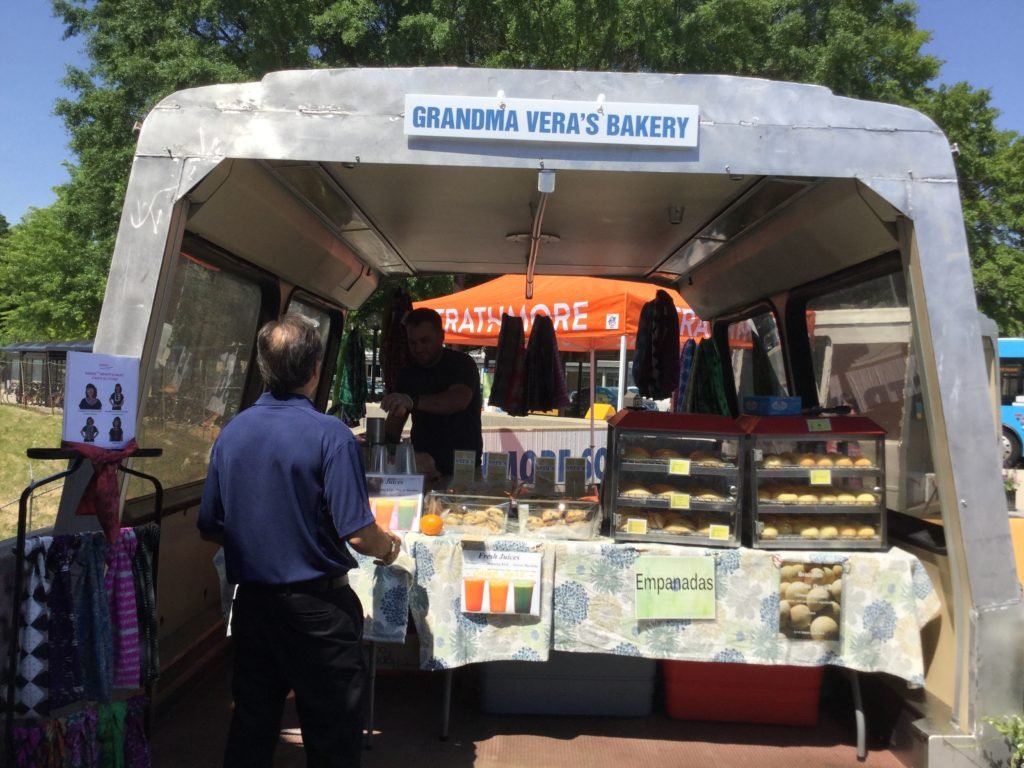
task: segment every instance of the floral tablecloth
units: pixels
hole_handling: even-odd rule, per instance
[[[462,561],[463,541],[461,537],[450,535],[432,537],[411,533],[405,536],[405,546],[415,561],[414,581],[410,596],[410,607],[420,640],[420,662],[423,669],[434,670],[451,668],[478,662],[505,660],[546,661],[551,647],[552,609],[551,585],[554,578],[554,549],[546,542],[515,537],[491,537],[473,544],[493,551],[542,552],[540,609],[539,616],[504,614],[464,614],[461,603]]]
[[[701,548],[656,544],[616,543],[609,539],[586,541],[560,541],[495,536],[472,544],[496,551],[542,552],[540,616],[464,614],[461,606],[462,537],[451,535],[435,537],[406,533],[404,548],[415,563],[412,572],[374,566],[369,558],[358,557],[361,568],[349,575],[366,613],[366,640],[403,643],[409,613],[415,621],[420,641],[420,664],[423,669],[446,669],[477,662],[511,660],[546,661],[550,650],[628,655],[660,659],[801,665],[836,665],[862,671],[887,672],[916,685],[924,683],[920,629],[939,613],[939,599],[919,559],[895,547],[888,552],[782,551]],[[635,560],[641,555],[705,556],[715,557],[716,615],[715,620],[636,620],[634,601]],[[788,560],[844,565],[840,641],[792,640],[779,633],[779,596],[780,564]]]
[[[364,628],[363,639],[367,641],[402,644],[406,637],[409,612],[409,599],[412,576],[411,571],[373,565],[373,558],[364,556],[351,549],[359,567],[348,572],[350,585],[362,603],[364,616]]]
[[[587,541],[555,543],[553,647],[561,651],[610,653],[664,659],[798,665],[836,665],[858,670],[887,672],[918,686],[925,681],[920,629],[939,613],[939,599],[921,563],[915,557],[896,548],[884,553],[790,552],[741,549],[706,549],[674,546]],[[716,591],[716,619],[703,621],[676,620],[638,621],[634,616],[634,562],[640,554],[678,556],[706,555],[715,557]],[[793,640],[779,633],[779,566],[784,559],[845,565],[840,641]]]

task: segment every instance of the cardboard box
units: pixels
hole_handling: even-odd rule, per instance
[[[768,416],[799,415],[802,407],[801,397],[757,396],[749,395],[742,398],[742,412],[746,414]]]
[[[682,720],[713,721],[794,725],[815,725],[818,720],[819,697],[824,668],[733,663],[664,661],[662,665],[665,688],[666,710],[670,717]]]

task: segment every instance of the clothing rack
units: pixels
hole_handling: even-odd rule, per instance
[[[14,722],[16,689],[15,682],[20,652],[21,593],[24,587],[24,549],[27,536],[27,514],[28,502],[35,490],[40,487],[72,475],[79,470],[85,459],[80,452],[72,448],[49,449],[45,448],[29,448],[26,452],[27,458],[42,460],[67,460],[71,462],[68,468],[29,484],[20,495],[14,570],[6,699],[5,740],[8,762],[12,767],[15,763],[14,740]],[[163,486],[156,477],[118,464],[118,469],[125,473],[147,480],[153,484],[156,522],[160,527],[163,498]],[[160,457],[164,451],[158,448],[138,448],[131,457],[143,458]],[[144,687],[147,698],[145,725],[147,736],[150,730],[150,706],[153,682],[147,682]],[[157,583],[157,565],[159,560],[157,548],[153,558],[153,585],[155,594]]]

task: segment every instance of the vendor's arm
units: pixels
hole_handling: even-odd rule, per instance
[[[466,409],[472,402],[474,393],[471,387],[463,383],[454,383],[446,390],[437,393],[415,396],[401,392],[396,392],[385,396],[381,402],[381,407],[388,412],[390,418],[393,413],[397,419],[400,413],[403,426],[406,416],[414,410],[437,415],[448,415],[460,412]]]
[[[401,539],[395,533],[383,529],[374,522],[359,529],[347,537],[347,541],[351,547],[361,554],[375,558],[376,564],[387,565],[392,564],[399,554],[401,546]]]

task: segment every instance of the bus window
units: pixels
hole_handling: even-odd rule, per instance
[[[147,460],[145,471],[159,477],[165,486],[170,488],[205,478],[209,452],[220,427],[236,413],[241,405],[247,367],[252,357],[261,303],[261,290],[254,282],[184,252],[180,254],[152,369],[144,379],[147,390],[142,406],[138,445],[163,449],[162,458]],[[129,499],[152,492],[146,481],[131,478],[128,488]]]
[[[1024,338],[1000,338],[998,342],[999,358],[1003,460],[1004,468],[1014,468],[1020,461],[1024,444]]]
[[[779,332],[775,316],[772,312],[766,311],[746,319],[728,324],[729,350],[737,398],[741,400],[744,395],[788,395],[787,382]]]
[[[316,324],[324,351],[327,350],[331,326],[331,316],[325,309],[302,298],[294,298],[288,303],[287,312],[299,314],[309,318]]]

